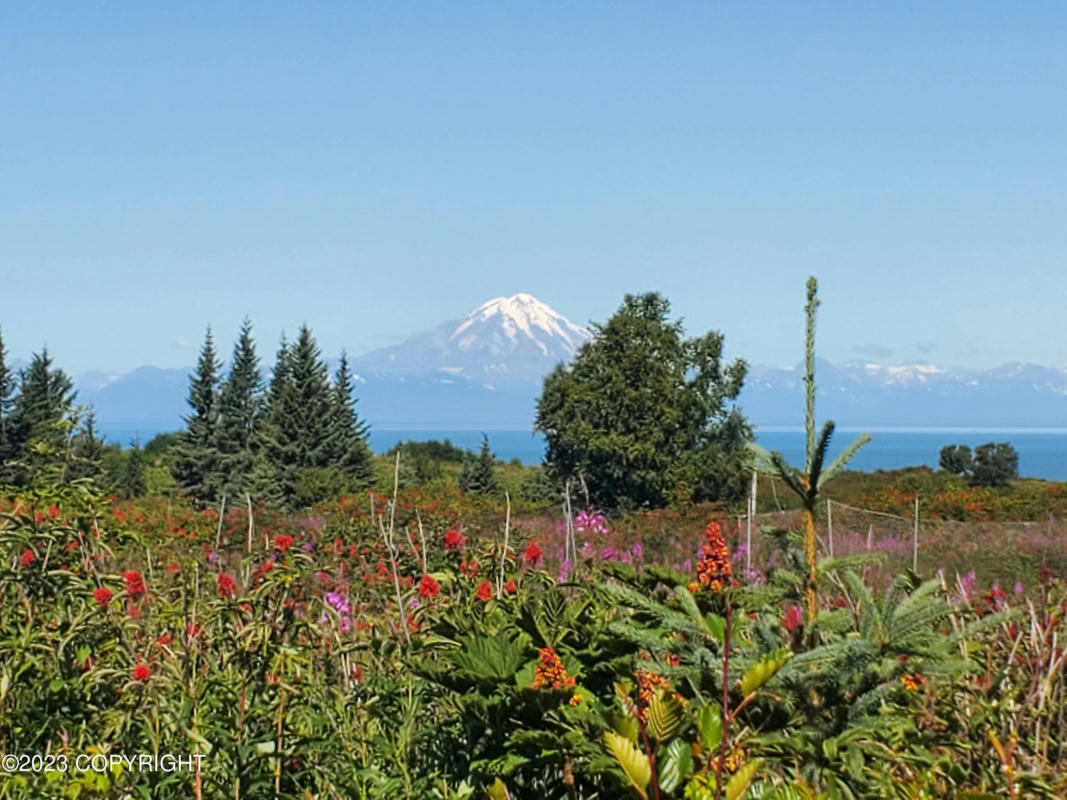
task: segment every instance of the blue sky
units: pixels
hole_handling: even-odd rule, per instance
[[[693,331],[723,330],[729,353],[762,364],[789,365],[801,357],[803,281],[812,272],[821,280],[820,355],[831,360],[922,361],[981,368],[1012,360],[1067,364],[1067,146],[1067,47],[1067,6],[1056,4],[693,3],[131,4],[83,3],[3,4],[0,17],[0,321],[10,353],[24,357],[45,343],[69,371],[188,365],[209,321],[227,351],[243,315],[251,315],[263,352],[307,320],[326,350],[360,353],[463,314],[492,296],[529,291],[578,322],[606,319],[626,292],[660,289]]]

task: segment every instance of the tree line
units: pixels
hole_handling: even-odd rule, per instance
[[[172,471],[183,491],[200,505],[251,501],[297,508],[371,484],[373,455],[367,441],[368,425],[356,415],[351,370],[344,352],[332,377],[308,325],[302,325],[295,340],[281,342],[269,381],[263,378],[250,323],[246,318],[234,347],[228,374],[223,378],[211,328],[207,331],[190,384],[188,399],[191,412],[174,448]]]

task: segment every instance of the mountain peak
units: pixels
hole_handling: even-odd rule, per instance
[[[499,297],[484,303],[466,317],[450,335],[449,340],[456,343],[461,350],[468,350],[478,342],[477,329],[497,324],[505,337],[512,342],[519,342],[520,335],[532,343],[546,356],[551,356],[553,351],[561,348],[566,355],[572,356],[590,335],[588,330],[571,322],[546,304],[529,294],[520,293],[507,297]],[[542,340],[545,336],[556,341],[554,347]]]
[[[529,293],[520,293],[507,297],[497,297],[482,304],[464,318],[444,323],[433,330],[416,336],[398,345],[369,353],[357,359],[354,364],[363,372],[380,375],[400,374],[434,376],[442,380],[466,379],[486,385],[517,382],[535,385],[558,363],[569,361],[591,334],[587,329],[574,323]]]

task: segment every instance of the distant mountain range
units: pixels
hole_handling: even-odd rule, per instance
[[[592,334],[527,293],[491,300],[461,319],[449,321],[394,346],[373,351],[351,360],[356,379],[359,414],[381,429],[530,428],[543,377],[559,362],[568,362]],[[989,370],[950,370],[927,364],[882,365],[867,363],[836,365],[821,361],[816,365],[820,419],[834,419],[839,426],[906,427],[1067,427],[1067,371],[1028,364],[1008,364]],[[92,372],[76,377],[80,403],[94,405],[102,432],[122,439],[139,430],[144,440],[156,432],[181,428],[190,369],[167,369],[145,366],[124,374]],[[802,369],[752,366],[739,402],[746,416],[758,426],[797,426],[803,421]]]

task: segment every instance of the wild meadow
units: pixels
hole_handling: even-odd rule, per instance
[[[746,571],[723,515],[678,525],[686,562],[658,563],[647,554],[654,541],[626,540],[614,521],[584,510],[567,527],[488,514],[457,491],[364,494],[298,514],[201,511],[183,502],[129,502],[105,496],[86,481],[29,490],[4,500],[0,537],[0,750],[15,753],[203,753],[200,772],[23,772],[4,775],[0,795],[7,797],[366,797],[751,798],[1064,797],[1064,648],[1060,623],[1067,611],[1067,584],[1049,572],[1018,593],[960,575],[899,572],[886,584],[867,579],[885,562],[879,554],[824,558],[817,564],[817,614],[808,620],[805,608],[806,563],[800,538],[785,528],[760,534],[776,546],[776,561]]]

